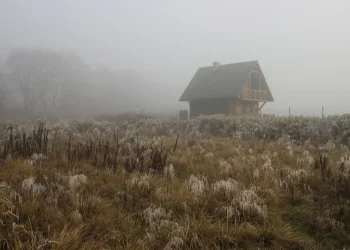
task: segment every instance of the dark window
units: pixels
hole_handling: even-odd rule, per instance
[[[242,113],[245,114],[247,113],[247,104],[243,103],[242,104]]]
[[[250,83],[251,83],[250,86],[251,89],[259,89],[259,83],[260,73],[258,72],[254,72],[251,74]]]

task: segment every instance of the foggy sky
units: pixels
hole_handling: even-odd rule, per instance
[[[295,113],[314,114],[320,112],[322,104],[327,114],[350,112],[350,80],[349,76],[350,68],[350,2],[346,0],[297,0],[293,1],[271,0],[230,1],[184,0],[171,1],[157,0],[120,1],[104,0],[75,0],[71,1],[41,0],[0,0],[0,57],[4,58],[11,48],[37,48],[75,51],[91,66],[107,65],[115,69],[132,69],[153,78],[155,87],[161,85],[161,93],[165,98],[167,107],[176,109],[188,106],[177,101],[198,67],[210,65],[216,60],[223,64],[258,59],[276,102],[266,105],[265,111],[280,114],[287,113],[289,105]]]

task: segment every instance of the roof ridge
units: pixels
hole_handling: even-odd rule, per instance
[[[223,64],[219,64],[218,67],[227,66],[231,66],[241,64],[256,63],[258,63],[258,60],[252,60],[248,61],[238,62],[233,63]],[[213,68],[213,65],[209,66],[203,66],[198,69],[205,68]]]

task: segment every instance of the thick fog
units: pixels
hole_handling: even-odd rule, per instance
[[[178,99],[199,67],[211,65],[215,60],[223,64],[258,59],[276,102],[267,104],[263,109],[265,113],[287,114],[290,106],[293,114],[320,114],[323,105],[327,114],[350,113],[349,97],[350,91],[349,69],[350,47],[350,2],[346,0],[305,0],[288,1],[272,0],[228,1],[184,0],[170,1],[158,0],[138,1],[86,0],[64,1],[42,0],[0,0],[0,69],[3,75],[10,70],[25,66],[19,64],[20,58],[36,58],[44,64],[47,70],[57,66],[48,66],[44,60],[55,61],[62,68],[50,81],[54,82],[49,90],[43,89],[27,98],[28,104],[20,101],[24,95],[29,95],[27,90],[19,87],[14,91],[15,85],[8,86],[1,93],[13,107],[31,107],[39,112],[62,112],[73,107],[83,112],[108,113],[134,110],[138,112],[175,114],[176,110],[187,108],[188,103],[179,103]],[[74,88],[65,87],[74,81]],[[45,94],[50,97],[40,98],[36,97]],[[57,81],[61,88],[66,90],[57,90]],[[19,80],[7,79],[10,83]],[[64,96],[61,100],[57,92]],[[37,100],[31,103],[30,98]]]

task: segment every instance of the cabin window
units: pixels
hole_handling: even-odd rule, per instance
[[[253,89],[259,90],[260,88],[260,72],[252,72],[250,79],[250,88]]]
[[[248,104],[244,103],[242,105],[242,113],[245,114],[247,113],[247,105]]]

